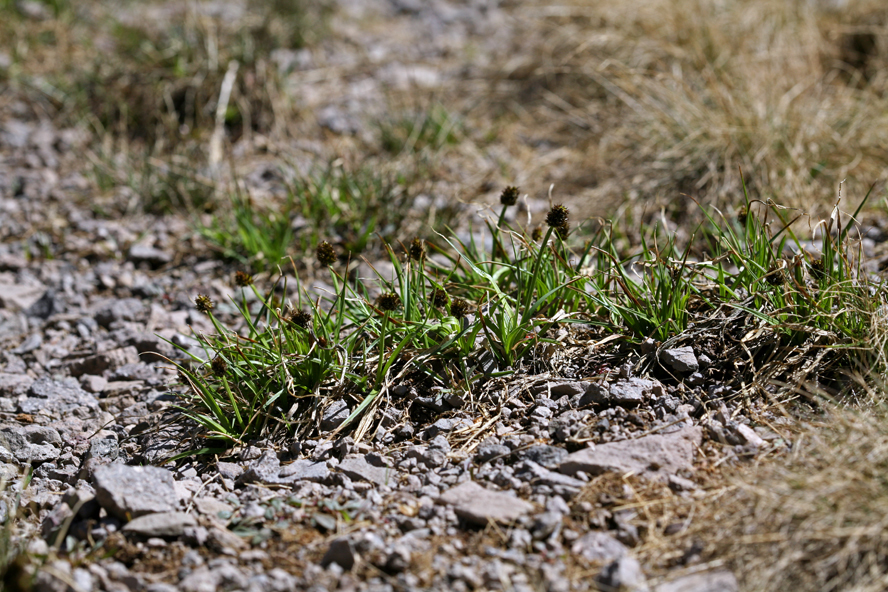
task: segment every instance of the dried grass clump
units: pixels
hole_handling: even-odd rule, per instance
[[[703,560],[732,568],[746,590],[842,590],[869,591],[884,590],[888,584],[888,490],[885,477],[888,472],[888,434],[883,417],[867,417],[836,409],[823,425],[811,426],[798,436],[787,456],[738,471],[733,487],[713,490],[710,496],[699,502],[678,502],[693,507],[684,511],[694,517],[688,529],[670,542],[673,548],[691,548],[696,542]],[[667,568],[669,552],[647,548],[648,558]]]
[[[626,195],[659,198],[666,204],[685,194],[705,200],[738,200],[742,194],[740,168],[754,196],[774,197],[783,204],[809,207],[829,200],[837,182],[847,177],[849,195],[864,195],[866,186],[886,175],[883,137],[888,131],[888,80],[884,66],[888,61],[888,6],[873,1],[850,2],[840,11],[831,9],[831,3],[776,0],[631,0],[627,2],[570,2],[554,7],[545,2],[523,9],[508,63],[500,63],[507,81],[498,87],[533,113],[537,122],[560,132],[561,140],[585,155],[576,184],[619,198]],[[696,207],[690,199],[676,200],[678,211]],[[598,185],[603,177],[617,182]]]

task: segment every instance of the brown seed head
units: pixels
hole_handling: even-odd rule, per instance
[[[471,309],[471,305],[466,301],[462,299],[453,299],[451,303],[450,310],[451,315],[457,319],[461,319],[468,315]]]
[[[317,261],[323,266],[332,266],[337,260],[337,255],[334,247],[326,241],[322,241],[317,247],[316,252]]]
[[[212,301],[207,295],[199,294],[195,300],[195,305],[197,310],[202,313],[206,314],[210,314],[210,313],[214,307],[214,303]]]
[[[736,218],[738,222],[741,226],[745,226],[747,221],[748,215],[748,211],[746,206],[741,206],[736,213]]]
[[[551,227],[558,228],[568,222],[569,218],[569,211],[564,205],[556,205],[551,208],[547,215],[546,220],[547,225]]]
[[[505,206],[512,206],[516,204],[519,196],[519,189],[515,186],[507,186],[502,192],[500,198],[501,204]]]
[[[570,232],[570,222],[565,222],[565,223],[555,228],[555,233],[563,240],[567,239]]]
[[[225,360],[218,354],[211,362],[211,368],[214,375],[218,377],[222,377],[226,373],[227,369],[227,364]]]
[[[531,237],[534,242],[540,241],[542,238],[542,229],[540,226],[536,226],[532,231]]]
[[[382,310],[386,312],[397,310],[401,305],[401,299],[397,294],[389,292],[391,293],[384,293],[379,296],[377,300],[377,306]]]
[[[416,261],[420,261],[424,258],[425,254],[425,250],[424,245],[422,240],[418,238],[414,238],[411,243],[408,252],[411,259]]]
[[[307,329],[310,325],[312,320],[312,316],[309,312],[302,310],[295,310],[291,312],[288,320],[294,324],[300,327]]]
[[[235,285],[238,287],[247,287],[253,283],[253,277],[249,274],[243,271],[236,271],[234,278]]]
[[[437,308],[442,308],[446,305],[448,301],[448,297],[446,291],[439,288],[435,288],[432,293],[432,301],[433,305]]]

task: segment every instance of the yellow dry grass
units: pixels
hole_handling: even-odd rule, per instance
[[[838,182],[847,178],[847,195],[858,201],[873,182],[884,179],[888,128],[888,5],[874,1],[849,1],[840,9],[825,0],[638,0],[616,2],[582,1],[522,3],[516,7],[514,44],[502,53],[496,95],[519,116],[517,136],[530,128],[555,130],[560,142],[570,150],[567,187],[591,201],[590,209],[600,214],[628,197],[671,205],[679,215],[696,207],[689,198],[737,202],[741,197],[740,168],[752,193],[788,205],[825,208],[835,200]]]

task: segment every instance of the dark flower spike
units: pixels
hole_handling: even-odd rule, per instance
[[[422,240],[418,238],[414,238],[411,243],[408,252],[411,259],[416,261],[420,261],[424,258],[425,254],[425,249]]]
[[[451,302],[450,311],[451,315],[456,318],[461,319],[467,316],[471,309],[471,305],[466,301],[462,299],[455,299]]]
[[[249,274],[243,271],[236,271],[234,278],[235,285],[238,287],[245,287],[250,286],[253,282],[253,277]]]
[[[433,305],[437,308],[442,308],[447,305],[448,297],[446,291],[439,288],[435,288],[432,293],[432,301]]]
[[[211,362],[211,368],[214,375],[218,377],[222,377],[226,373],[227,369],[227,364],[225,360],[218,354]]]
[[[536,226],[532,231],[531,237],[534,242],[540,241],[542,238],[542,229],[540,226]]]
[[[401,306],[401,299],[396,293],[384,293],[378,297],[377,304],[380,309],[386,312],[394,311]]]
[[[514,186],[507,186],[502,192],[500,198],[501,204],[505,206],[512,206],[516,204],[519,196],[519,191],[518,187]]]
[[[214,303],[207,295],[199,294],[195,300],[195,305],[197,310],[202,313],[209,314],[214,307]]]
[[[562,226],[569,222],[569,211],[564,205],[556,205],[551,208],[546,217],[546,224],[551,227],[557,228]]]
[[[301,310],[297,310],[292,312],[289,318],[290,322],[300,327],[307,329],[311,324],[312,316],[309,312]]]
[[[316,252],[317,261],[323,266],[332,266],[337,260],[337,256],[334,247],[326,241],[322,241],[317,247]]]
[[[570,222],[565,222],[565,223],[555,228],[556,234],[563,240],[567,239],[570,232]]]

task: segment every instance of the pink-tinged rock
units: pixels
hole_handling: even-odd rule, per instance
[[[559,472],[571,475],[581,471],[594,476],[606,472],[632,473],[649,477],[657,477],[670,475],[682,470],[693,470],[693,461],[695,451],[702,441],[702,430],[695,426],[664,435],[654,434],[635,439],[593,446],[570,454],[559,466]]]
[[[508,493],[489,490],[471,481],[466,481],[442,494],[438,499],[438,503],[452,505],[457,515],[466,520],[476,524],[485,525],[492,521],[504,524],[511,523],[533,510],[533,505]]]

